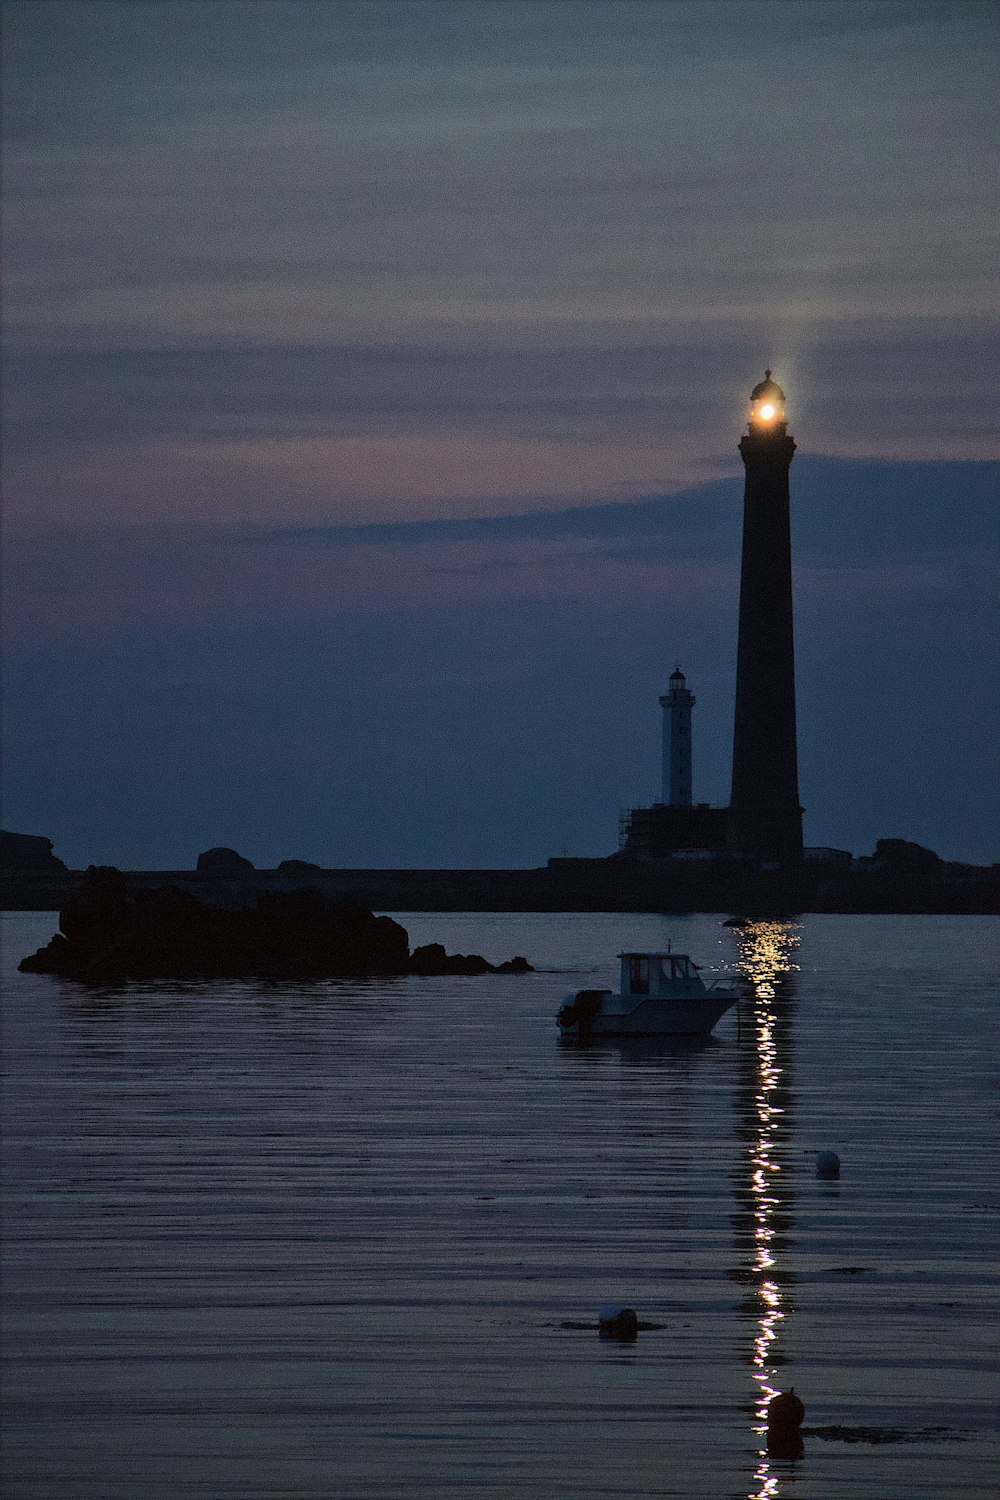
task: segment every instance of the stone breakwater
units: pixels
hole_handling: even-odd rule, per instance
[[[358,905],[333,899],[316,889],[262,892],[253,906],[230,908],[207,905],[188,892],[169,886],[139,891],[134,898],[127,894],[125,875],[113,867],[91,867],[78,891],[69,898],[60,913],[60,930],[46,946],[21,961],[19,970],[96,983],[132,979],[233,978],[315,979],[371,975],[471,975],[531,972],[531,965],[520,956],[495,966],[479,955],[449,954],[436,942],[410,951],[408,932],[398,923]]]

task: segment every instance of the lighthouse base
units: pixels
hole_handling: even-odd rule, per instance
[[[799,806],[772,808],[756,805],[750,808],[730,807],[728,815],[726,849],[731,856],[761,863],[775,863],[785,866],[801,864],[803,857],[802,819],[804,810]]]

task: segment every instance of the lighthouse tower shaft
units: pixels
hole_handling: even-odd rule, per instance
[[[686,686],[686,679],[678,667],[671,676],[669,691],[659,699],[663,714],[662,737],[662,802],[675,807],[690,807],[692,803],[692,709],[696,700]]]
[[[789,471],[796,445],[781,420],[770,423],[753,420],[739,447],[746,470],[731,804],[727,840],[731,853],[764,861],[794,862],[802,858],[802,809],[799,803],[795,701]]]

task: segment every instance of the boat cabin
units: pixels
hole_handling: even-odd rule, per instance
[[[627,952],[619,954],[621,964],[621,982],[620,993],[624,996],[654,996],[668,995],[682,985],[698,979],[698,968],[687,954],[668,952],[647,953]]]

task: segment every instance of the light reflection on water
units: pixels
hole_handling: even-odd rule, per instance
[[[751,1367],[756,1388],[753,1431],[757,1444],[757,1465],[749,1500],[765,1500],[780,1493],[779,1475],[773,1471],[766,1444],[768,1402],[780,1391],[778,1372],[781,1325],[789,1312],[787,1291],[783,1291],[778,1257],[779,1219],[785,1217],[790,1229],[791,1207],[789,1190],[782,1185],[782,1148],[790,1137],[793,1122],[788,1118],[790,1098],[788,1075],[791,1064],[791,1014],[794,1003],[795,952],[800,941],[797,923],[771,921],[757,922],[738,930],[739,970],[750,992],[743,1004],[750,1010],[751,1032],[748,1045],[750,1080],[742,1095],[747,1135],[745,1172],[749,1187],[753,1224],[749,1273],[755,1304],[756,1323],[752,1343]]]
[[[1000,1444],[991,1396],[996,1337],[996,923],[986,919],[814,918],[728,930],[713,916],[431,914],[404,918],[413,940],[501,959],[521,951],[544,966],[536,975],[360,984],[131,986],[99,993],[9,972],[19,955],[51,935],[51,918],[6,918],[4,1255],[5,1477],[15,1500],[445,1500],[757,1500],[986,1499],[993,1496]],[[560,1047],[553,1018],[566,991],[614,982],[621,947],[662,948],[670,937],[715,972],[741,964],[750,993],[705,1045]],[[808,1437],[801,1463],[768,1457],[762,1415],[769,1392],[795,1383],[810,1423],[899,1429],[909,1440],[872,1447]],[[660,1327],[624,1349],[572,1327],[617,1298]],[[846,1164],[836,1193],[814,1181],[815,1150],[831,1147]]]

